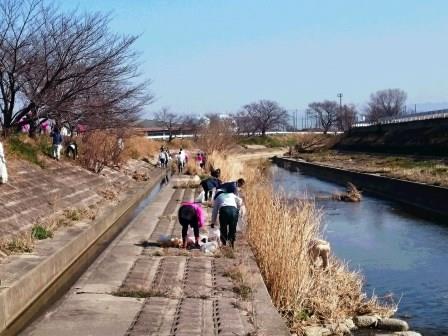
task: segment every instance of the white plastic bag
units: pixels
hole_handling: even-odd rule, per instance
[[[202,252],[208,254],[206,253],[211,253],[215,252],[218,248],[218,246],[217,242],[213,241],[214,242],[209,242],[204,244],[201,246],[201,250]]]
[[[204,201],[205,195],[204,191],[201,191],[201,192],[195,200],[196,203],[203,203]]]
[[[209,242],[213,241],[220,242],[220,232],[219,228],[215,228],[217,229],[211,229],[209,233],[208,240]]]
[[[237,232],[240,232],[244,230],[246,225],[245,218],[246,213],[246,209],[244,205],[240,208],[239,213],[239,215],[237,225],[237,229],[236,227]]]

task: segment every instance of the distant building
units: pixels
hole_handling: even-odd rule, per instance
[[[169,132],[168,128],[163,125],[164,124],[154,120],[144,120],[137,123],[134,128],[138,133],[150,138],[157,139],[169,139]],[[193,131],[190,129],[178,123],[173,129],[172,133],[175,138],[184,138],[193,136]]]

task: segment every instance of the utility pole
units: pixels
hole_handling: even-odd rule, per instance
[[[342,99],[343,95],[342,93],[338,93],[337,96],[339,99],[340,107],[340,111],[342,111]]]

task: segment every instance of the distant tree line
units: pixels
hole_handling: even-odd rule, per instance
[[[40,0],[0,0],[0,124],[3,131],[7,133],[24,125],[29,125],[31,135],[35,132],[39,125],[49,119],[73,127],[78,124],[88,125],[89,128],[111,128],[123,126],[137,119],[143,107],[152,101],[153,97],[148,90],[149,81],[141,81],[139,76],[137,55],[132,49],[137,37],[119,35],[111,32],[109,28],[110,16],[102,13],[80,13],[76,11],[64,13]]]
[[[338,102],[326,100],[321,102],[313,102],[308,105],[307,113],[316,119],[319,127],[326,133],[331,130],[347,131],[357,120],[359,112],[357,110],[355,105],[351,104],[341,106]],[[405,106],[407,95],[403,90],[397,89],[381,90],[371,94],[365,110],[365,117],[367,122],[376,122],[381,118],[398,116],[403,113]]]
[[[236,113],[226,116],[226,127],[232,126],[236,134],[245,135],[266,135],[266,132],[290,129],[288,112],[275,101],[262,99],[245,105]],[[354,104],[340,104],[336,101],[325,100],[318,102],[313,102],[308,105],[307,114],[316,121],[317,127],[325,133],[332,131],[348,131],[358,119],[359,112]],[[381,118],[398,116],[403,112],[407,96],[405,92],[399,89],[387,89],[372,93],[365,109],[365,120],[371,122],[376,122]],[[183,117],[179,114],[172,112],[167,108],[163,108],[154,114],[154,118],[169,132],[169,142],[173,139],[174,132],[184,129],[197,135],[211,120],[216,124],[220,117],[216,114],[209,114],[203,118]]]

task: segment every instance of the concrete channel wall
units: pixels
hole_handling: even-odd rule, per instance
[[[443,218],[448,218],[448,208],[447,204],[448,196],[448,188],[429,185],[382,176],[374,174],[362,173],[303,161],[286,158],[275,157],[273,161],[280,166],[287,169],[300,169],[303,173],[314,176],[343,185],[350,182],[365,191],[403,204],[416,212]]]
[[[48,248],[52,252],[44,257],[29,255],[19,256],[2,269],[2,281],[0,289],[0,335],[16,334],[7,331],[14,322],[32,306],[34,302],[38,299],[82,256],[88,252],[105,233],[112,229],[119,219],[133,211],[142,200],[152,191],[158,187],[165,174],[161,171],[153,175],[152,182],[138,189],[128,193],[127,197],[121,202],[104,213],[85,228],[75,234],[67,232],[51,240],[43,242],[49,244]],[[43,301],[55,300],[53,298],[47,297]]]

